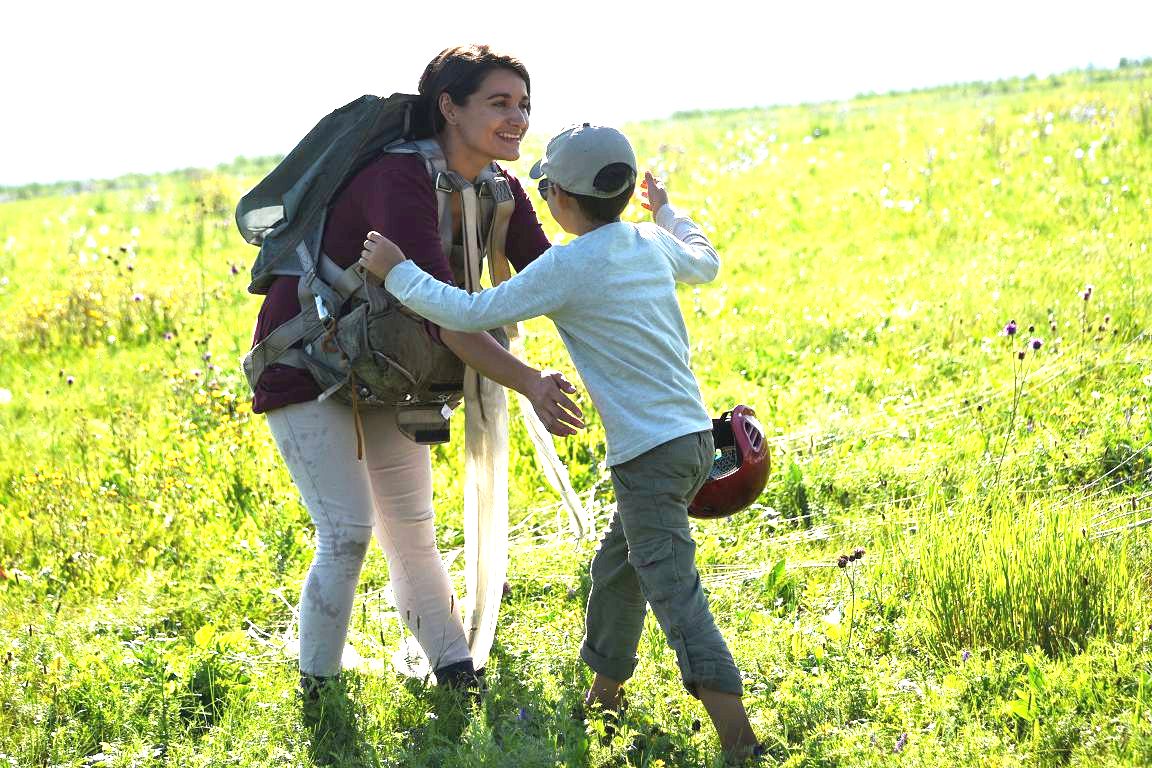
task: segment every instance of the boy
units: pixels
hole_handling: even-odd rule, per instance
[[[695,544],[690,535],[687,506],[706,479],[713,457],[712,425],[689,364],[689,342],[676,295],[675,282],[702,283],[715,278],[720,258],[703,233],[688,219],[673,212],[661,183],[647,173],[643,185],[657,226],[619,221],[636,185],[636,159],[628,140],[617,130],[585,123],[557,134],[530,172],[557,223],[577,238],[565,245],[553,246],[514,277],[493,288],[470,294],[434,279],[407,260],[392,242],[372,231],[360,260],[402,303],[446,329],[479,331],[542,315],[552,318],[601,416],[607,437],[607,455],[618,507],[591,565],[592,585],[580,655],[596,674],[584,703],[616,712],[622,683],[633,674],[647,601],[676,654],[684,686],[705,705],[726,753],[737,758],[760,752],[741,700],[742,680],[710,611],[694,562]]]

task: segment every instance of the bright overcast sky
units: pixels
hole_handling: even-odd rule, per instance
[[[1100,0],[1073,4],[1057,0],[874,0],[796,0],[790,3],[681,2],[507,2],[442,0],[424,3],[240,0],[63,2],[14,0],[6,6],[0,40],[0,185],[109,176],[214,164],[239,156],[285,153],[324,113],[362,94],[413,91],[426,62],[446,45],[484,41],[520,56],[533,76],[533,130],[543,134],[570,121],[614,122],[668,115],[677,110],[774,104],[850,97],[858,93],[1061,71],[1090,65],[1113,68],[1119,59],[1152,56],[1152,1]]]

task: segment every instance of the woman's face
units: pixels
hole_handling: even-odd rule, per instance
[[[486,75],[476,92],[469,96],[464,106],[457,105],[444,96],[442,102],[450,130],[454,128],[458,135],[461,147],[485,162],[493,160],[517,160],[520,155],[520,142],[529,125],[530,104],[524,80],[515,72],[505,69],[495,69]]]

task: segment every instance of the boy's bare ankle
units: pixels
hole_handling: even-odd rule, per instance
[[[586,709],[598,708],[605,711],[619,711],[622,697],[622,683],[597,674],[585,697],[585,705]]]

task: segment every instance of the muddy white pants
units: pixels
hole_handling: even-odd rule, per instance
[[[341,403],[312,401],[279,408],[266,413],[272,434],[318,533],[315,554],[300,595],[300,671],[319,676],[337,675],[360,571],[373,531],[386,557],[399,613],[425,652],[433,669],[470,658],[457,601],[436,544],[432,500],[430,450],[406,439],[397,429],[390,409],[362,409],[365,459],[357,460],[357,443],[351,408]]]

